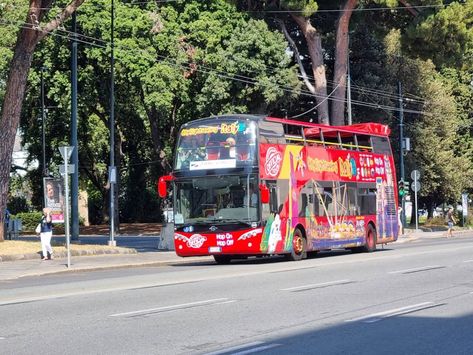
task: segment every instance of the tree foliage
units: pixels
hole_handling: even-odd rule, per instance
[[[463,2],[372,0],[317,1],[313,0],[235,1],[216,0],[208,1],[191,1],[153,2],[115,1],[115,73],[116,165],[119,169],[119,201],[121,221],[158,221],[160,212],[155,192],[155,180],[170,169],[177,130],[189,120],[224,113],[265,113],[294,116],[304,113],[302,119],[339,124],[345,121],[345,73],[349,57],[352,84],[353,122],[375,121],[390,125],[393,130],[392,143],[398,157],[399,152],[398,135],[399,114],[397,86],[401,81],[405,95],[404,109],[405,134],[410,137],[413,149],[406,157],[406,172],[417,169],[422,173],[421,201],[431,207],[445,201],[456,201],[463,190],[471,191],[473,89],[470,84],[473,77],[472,36],[473,0]],[[110,96],[110,2],[87,0],[77,13],[79,49],[79,138],[80,184],[88,193],[93,223],[107,221]],[[40,103],[40,77],[42,72],[46,89],[46,153],[48,166],[53,173],[61,163],[57,147],[68,143],[70,132],[70,66],[71,24],[62,17],[61,26],[53,21],[69,2],[42,0],[47,10],[39,20],[43,27],[54,25],[47,36],[29,50],[32,71],[25,67],[24,79],[28,84],[25,99],[17,96],[17,105],[23,104],[21,131],[32,161],[41,157]],[[8,72],[13,67],[16,36],[27,18],[28,0],[4,0],[0,7],[0,97],[5,108]],[[41,199],[41,166],[27,175],[33,186],[33,204],[39,208]],[[2,125],[12,120],[2,118]]]
[[[297,97],[300,85],[296,76],[296,71],[285,51],[287,45],[282,35],[270,29],[264,21],[252,19],[236,11],[234,6],[224,1],[217,0],[208,2],[192,1],[181,3],[135,5],[131,3],[117,3],[115,10],[115,101],[117,131],[116,146],[117,166],[120,170],[120,216],[123,221],[147,221],[160,219],[155,191],[155,180],[170,168],[177,129],[187,121],[209,115],[230,112],[267,112],[286,104]],[[81,185],[88,190],[95,223],[108,219],[107,203],[108,195],[107,175],[108,153],[110,47],[109,43],[110,5],[97,0],[91,0],[81,7],[77,17],[79,37],[79,152]],[[68,141],[70,92],[69,75],[69,40],[55,34],[42,44],[34,61],[35,69],[30,77],[33,87],[38,88],[39,70],[45,64],[48,68],[45,77],[47,92],[47,105],[55,108],[48,111],[47,128],[49,165],[53,171],[58,159],[57,145]],[[39,91],[31,90],[26,100],[30,104],[23,117],[23,127],[32,157],[39,157],[41,145],[37,117]],[[36,172],[36,181],[40,186],[40,177]]]

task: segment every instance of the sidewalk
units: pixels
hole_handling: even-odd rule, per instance
[[[38,258],[34,259],[11,261],[0,262],[0,282],[30,276],[39,276],[49,274],[72,272],[98,270],[135,267],[167,265],[189,263],[202,263],[213,262],[214,258],[209,256],[203,257],[196,257],[182,258],[177,256],[174,251],[157,251],[132,254],[111,254],[90,256],[81,256],[71,257],[71,265],[69,269],[67,266],[67,258],[56,258],[52,260],[42,261]]]
[[[22,254],[11,256],[0,258],[0,282],[30,276],[39,276],[48,274],[119,268],[166,265],[202,262],[206,263],[214,261],[213,257],[208,256],[202,257],[190,257],[184,258],[177,256],[175,251],[158,250],[159,236],[134,236],[126,235],[116,237],[117,246],[122,247],[118,250],[111,250],[107,253],[96,254],[94,250],[86,250],[77,255],[71,255],[70,259],[71,265],[67,268],[67,253],[56,254],[53,260],[42,261],[39,254]],[[109,236],[79,236],[80,244],[97,245],[107,245]],[[55,239],[65,238],[57,235]],[[21,237],[21,239],[30,239],[29,237]],[[36,240],[34,236],[30,238]]]
[[[447,230],[435,231],[424,231],[420,229],[417,230],[413,229],[407,229],[406,227],[404,236],[399,237],[395,243],[400,243],[411,242],[420,239],[431,239],[446,238]],[[472,233],[473,235],[473,230],[467,229],[454,229],[453,235],[456,236]]]
[[[134,267],[200,263],[213,263],[214,259],[210,256],[181,258],[177,256],[174,251],[168,251],[158,250],[159,236],[119,236],[116,245],[130,249],[114,254],[90,255],[93,253],[85,253],[79,256],[71,256],[71,268],[67,267],[67,255],[61,255],[53,260],[41,261],[38,254],[23,255],[11,261],[0,261],[0,282],[30,276],[36,276],[59,273]],[[393,244],[411,242],[420,239],[434,239],[445,238],[445,231],[429,232],[406,230],[406,234]],[[108,236],[81,236],[80,241],[85,244],[107,244]],[[473,234],[472,230],[456,230],[453,235]]]

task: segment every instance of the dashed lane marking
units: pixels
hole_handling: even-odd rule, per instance
[[[218,299],[213,299],[182,304],[146,309],[128,312],[118,313],[109,315],[109,317],[125,317],[140,316],[149,314],[166,312],[171,311],[182,309],[186,309],[205,306],[210,305],[225,304],[229,303],[236,302],[236,300],[231,300],[227,298],[220,298]]]
[[[372,323],[380,321],[384,319],[392,317],[406,314],[416,312],[422,310],[440,306],[443,304],[435,304],[432,302],[423,302],[425,303],[420,303],[386,311],[372,314],[351,319],[344,321],[347,322],[355,322],[360,321],[366,323]]]
[[[293,287],[281,289],[281,291],[284,291],[297,292],[315,289],[322,288],[339,285],[348,284],[354,282],[350,280],[336,280],[338,281],[334,281],[316,284],[312,284]]]
[[[262,342],[253,342],[237,346],[219,350],[214,352],[208,353],[205,355],[221,355],[226,354],[239,355],[243,355],[255,353],[265,350],[271,349],[282,345],[275,343],[266,344]]]
[[[416,268],[402,270],[394,271],[389,272],[389,274],[408,274],[432,270],[445,268],[445,266],[435,265],[431,266],[428,266]]]

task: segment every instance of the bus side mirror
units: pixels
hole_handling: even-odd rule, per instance
[[[260,184],[259,187],[260,188],[261,200],[262,203],[265,204],[269,203],[270,199],[270,195],[269,190],[267,186],[263,184]]]
[[[168,181],[172,181],[173,178],[172,175],[167,175],[159,178],[158,185],[158,193],[159,197],[164,198],[167,196],[167,183]]]

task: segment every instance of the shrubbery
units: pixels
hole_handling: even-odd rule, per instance
[[[20,219],[21,219],[22,223],[22,228],[23,232],[28,231],[34,231],[37,225],[41,220],[42,214],[42,212],[24,212],[20,213],[15,214],[17,215],[12,215],[11,218]]]
[[[431,226],[442,226],[446,225],[445,219],[446,218],[442,216],[438,216],[426,220],[424,224],[424,226],[428,227]]]
[[[38,223],[40,223],[42,215],[42,212],[21,212],[23,213],[18,213],[14,215],[11,215],[11,219],[20,219],[22,222],[22,233],[28,232],[33,233]],[[64,227],[64,223],[55,223],[54,228],[63,233]],[[79,222],[80,225],[84,225],[84,218],[80,217]]]

